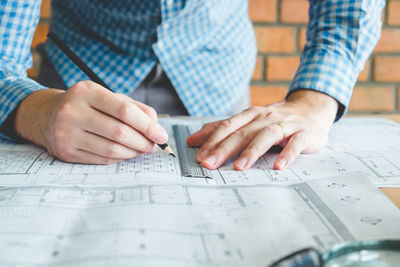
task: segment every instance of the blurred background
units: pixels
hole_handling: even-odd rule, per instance
[[[249,13],[254,25],[258,46],[258,54],[256,67],[252,79],[251,87],[252,105],[260,105],[275,102],[284,98],[286,91],[299,63],[299,58],[305,42],[305,30],[308,17],[308,0],[249,0]],[[382,15],[383,27],[380,41],[359,76],[353,95],[349,109],[349,116],[383,116],[400,122],[400,0],[387,0],[385,9]],[[51,13],[51,0],[42,0],[41,18],[35,33],[31,48],[33,52],[34,66],[28,72],[29,76],[34,77],[37,73],[35,66],[39,60],[35,52],[36,46],[46,40]]]

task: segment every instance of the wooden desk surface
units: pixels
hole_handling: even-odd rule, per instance
[[[400,207],[400,188],[378,188],[398,207],[399,209]]]

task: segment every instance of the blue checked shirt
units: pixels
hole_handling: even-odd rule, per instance
[[[189,113],[198,116],[223,115],[231,110],[248,89],[255,62],[257,49],[251,22],[248,16],[248,2],[244,0],[90,0],[52,0],[51,30],[60,36],[74,52],[108,84],[117,92],[129,94],[143,81],[158,61],[162,66]],[[313,89],[330,95],[339,101],[344,108],[348,105],[356,79],[379,37],[381,25],[380,17],[384,4],[384,0],[310,0],[310,19],[307,29],[307,42],[301,57],[301,63],[288,92],[303,88]],[[33,34],[39,18],[41,0],[1,0],[0,5],[0,126],[26,95],[44,87],[26,76],[26,71],[32,64],[30,46]],[[56,69],[68,87],[81,80],[88,79],[52,42],[47,42],[46,50]]]

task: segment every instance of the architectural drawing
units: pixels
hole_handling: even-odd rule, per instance
[[[348,174],[353,172],[360,171],[376,186],[388,186],[395,187],[400,186],[400,125],[386,120],[346,119],[333,127],[330,140],[326,148],[317,153],[301,155],[288,169],[280,171],[273,170],[273,163],[277,155],[276,153],[267,153],[260,158],[251,169],[239,172],[233,170],[232,161],[228,162],[217,170],[211,171],[204,169],[195,162],[196,148],[188,148],[185,141],[187,136],[202,125],[202,121],[178,119],[163,119],[159,121],[164,125],[170,135],[169,144],[176,153],[178,158],[171,157],[161,151],[111,165],[95,165],[73,164],[66,163],[53,158],[40,148],[28,145],[0,144],[0,184],[4,186],[55,185],[132,185],[143,183],[176,183],[220,185],[291,184],[321,178]]]
[[[115,187],[43,186],[12,187],[0,189],[0,266],[35,266],[39,265],[74,266],[263,266],[284,255],[297,249],[311,246],[324,250],[339,242],[358,239],[389,238],[400,238],[399,222],[400,216],[396,207],[360,173],[316,180],[294,185],[235,185],[225,186],[178,184],[140,185]],[[342,201],[352,196],[358,201]],[[346,186],[329,186],[333,184],[341,184]],[[348,205],[352,207],[349,212]]]

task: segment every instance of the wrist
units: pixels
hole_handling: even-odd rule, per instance
[[[306,115],[312,116],[317,119],[321,118],[329,123],[329,125],[333,123],[335,119],[336,115],[338,111],[339,105],[338,101],[334,98],[324,93],[318,91],[307,89],[301,89],[292,92],[287,97],[286,101],[293,104],[300,108]]]
[[[17,108],[15,114],[14,122],[13,124],[15,133],[20,137],[31,142],[42,146],[44,145],[42,135],[43,130],[46,126],[50,116],[57,102],[57,100],[64,92],[63,90],[53,89],[44,89],[33,92],[21,101],[21,102]]]

